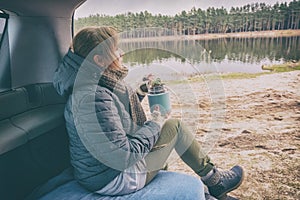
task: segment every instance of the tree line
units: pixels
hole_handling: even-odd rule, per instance
[[[100,14],[90,15],[89,17],[79,18],[75,20],[75,32],[86,26],[113,26],[118,29],[119,32],[132,31],[138,29],[144,29],[152,27],[157,27],[166,30],[161,32],[151,31],[136,33],[131,37],[157,36],[180,35],[192,35],[208,33],[232,33],[237,32],[260,31],[273,30],[296,29],[300,29],[300,0],[294,0],[291,2],[277,3],[273,5],[269,5],[265,3],[253,3],[238,7],[232,7],[229,11],[223,7],[219,8],[210,7],[205,10],[193,7],[191,10],[187,11],[184,10],[174,16],[164,15],[160,14],[154,15],[146,11],[135,13],[129,12],[113,16]]]

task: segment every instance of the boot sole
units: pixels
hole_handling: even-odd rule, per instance
[[[240,182],[233,188],[231,188],[220,195],[214,198],[217,198],[219,200],[226,200],[227,198],[227,193],[228,193],[238,188],[242,183],[244,179],[244,171],[242,168],[242,176]]]
[[[225,196],[224,196],[220,199],[218,200],[240,200],[237,198],[233,197],[226,194]]]

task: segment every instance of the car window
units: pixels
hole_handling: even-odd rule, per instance
[[[9,64],[9,58],[8,39],[7,34],[4,34],[7,26],[8,19],[8,15],[0,10],[0,61],[1,59],[0,66],[0,92],[8,90],[11,86],[11,82]]]
[[[3,13],[0,9],[0,44],[1,44],[3,36],[4,30],[5,30],[6,22],[8,17],[7,14]]]

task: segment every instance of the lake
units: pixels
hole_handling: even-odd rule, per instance
[[[124,64],[137,73],[147,73],[151,72],[160,75],[165,74],[172,75],[179,74],[188,76],[197,73],[201,74],[206,73],[219,73],[235,72],[256,73],[263,72],[262,65],[278,64],[287,61],[300,59],[300,49],[299,44],[300,36],[296,37],[261,38],[231,38],[223,39],[201,40],[185,40],[163,41],[150,41],[121,43],[120,46],[126,53],[123,60]]]

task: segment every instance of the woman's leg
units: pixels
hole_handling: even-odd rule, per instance
[[[180,120],[174,119],[168,119],[162,128],[160,137],[154,147],[149,154],[145,158],[147,166],[148,171],[146,184],[150,182],[155,176],[158,171],[163,167],[171,152],[175,148],[177,153],[185,163],[193,169],[199,176],[203,176],[213,169],[213,165],[210,161],[209,157],[203,154],[201,150],[200,144],[196,141],[194,136]]]
[[[180,120],[170,119],[164,124],[161,131],[161,135],[159,139],[152,150],[145,158],[147,166],[148,171],[147,175],[146,184],[147,184],[154,178],[157,173],[164,165],[171,152],[174,148],[183,161],[197,174],[201,177],[203,182],[208,188],[210,193],[215,197],[219,199],[225,198],[227,193],[237,188],[242,182],[244,174],[243,169],[239,166],[235,166],[229,170],[221,171],[214,167],[214,165],[210,162],[210,158],[206,155],[205,155],[201,149],[200,144],[196,141],[194,136]]]

